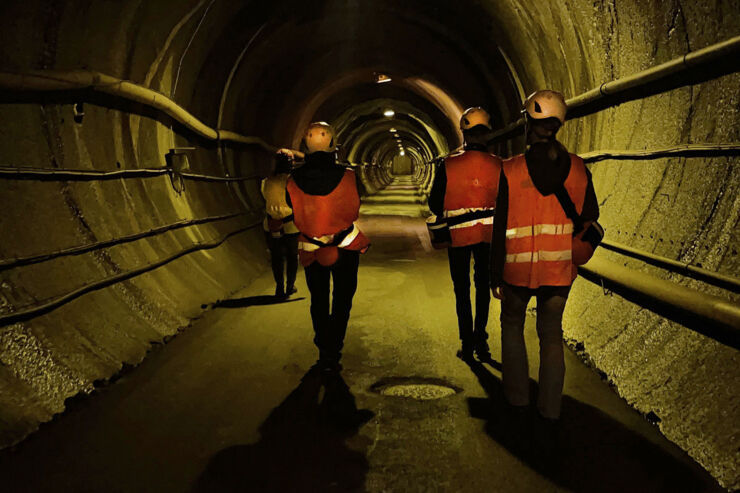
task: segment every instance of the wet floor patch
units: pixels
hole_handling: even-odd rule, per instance
[[[370,390],[384,396],[413,399],[423,401],[441,399],[459,393],[462,389],[447,382],[441,379],[424,377],[390,377],[379,381],[372,385]]]

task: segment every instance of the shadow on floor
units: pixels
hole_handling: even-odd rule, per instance
[[[209,492],[256,491],[263,492],[341,492],[362,490],[369,466],[365,454],[346,447],[345,440],[358,433],[360,427],[375,415],[371,410],[357,410],[354,396],[340,374],[324,375],[312,368],[303,378],[300,384],[269,416],[259,429],[261,436],[259,442],[251,445],[239,445],[227,448],[214,455],[192,492]]]
[[[682,462],[671,454],[597,409],[567,396],[563,396],[562,415],[558,425],[552,426],[535,416],[537,411],[530,409],[525,413],[516,413],[505,401],[501,380],[494,375],[480,362],[469,364],[489,398],[468,398],[469,413],[474,417],[486,420],[485,430],[488,435],[537,472],[559,485],[575,492],[673,492],[680,491],[703,492],[723,491],[711,477],[697,465]],[[537,388],[536,382],[529,380],[534,404]]]
[[[306,297],[292,298],[285,298],[272,295],[260,295],[256,296],[246,297],[241,298],[221,300],[211,304],[205,305],[201,308],[242,308],[251,306],[268,305],[287,303],[304,300]]]

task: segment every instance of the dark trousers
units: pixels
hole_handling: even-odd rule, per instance
[[[270,233],[266,233],[267,243],[271,256],[272,269],[274,278],[279,291],[285,290],[284,279],[284,265],[287,272],[287,287],[289,288],[294,286],[296,278],[298,265],[298,234],[286,235],[280,238],[273,238]]]
[[[561,400],[565,369],[563,348],[562,317],[571,286],[543,286],[536,289],[532,289],[504,284],[501,308],[503,385],[505,395],[509,403],[516,406],[528,405],[529,399],[529,383],[527,355],[523,331],[525,322],[527,305],[531,297],[535,296],[537,300],[536,328],[539,339],[540,353],[538,411],[545,417],[555,419],[560,415]]]
[[[339,359],[341,352],[352,305],[352,300],[357,287],[357,279],[359,263],[359,252],[342,250],[340,248],[338,261],[332,266],[322,266],[319,262],[315,262],[305,267],[305,277],[311,296],[311,304],[310,309],[315,335],[314,342],[319,349],[321,358]],[[334,280],[330,312],[330,278]]]
[[[456,310],[458,319],[459,333],[463,346],[472,346],[486,342],[488,337],[486,330],[489,312],[490,298],[490,278],[489,265],[490,243],[478,243],[478,244],[462,247],[448,247],[448,254],[450,269],[456,300]],[[474,261],[474,283],[476,290],[476,303],[475,324],[473,320],[470,295],[470,263],[471,253]]]

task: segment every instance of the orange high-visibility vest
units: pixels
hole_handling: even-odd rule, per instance
[[[304,267],[316,261],[325,266],[333,265],[337,261],[339,248],[365,253],[369,246],[369,241],[354,223],[359,215],[360,200],[353,171],[347,170],[337,187],[326,196],[312,195],[301,190],[292,178],[288,180],[287,188],[293,208],[295,224],[301,233],[299,240],[299,259]],[[335,236],[340,233],[345,236],[339,242],[335,241]]]
[[[541,286],[570,286],[577,275],[577,269],[572,260],[573,223],[566,215],[555,194],[544,196],[535,188],[528,171],[524,155],[519,155],[503,162],[503,169],[509,188],[509,197],[506,239],[506,257],[503,276],[504,281],[512,285],[533,288]],[[579,214],[582,212],[588,180],[584,163],[580,157],[571,154],[571,164],[565,187]]]
[[[447,181],[444,203],[444,218],[450,218],[477,211],[488,211],[492,213],[495,209],[502,163],[500,158],[486,152],[469,150],[454,156],[448,157],[445,161],[445,169]],[[449,227],[453,247],[460,247],[485,242],[490,243],[492,235],[493,215],[470,220]]]
[[[278,238],[286,234],[297,234],[298,230],[295,225],[293,220],[285,220],[292,216],[293,212],[291,208],[287,203],[285,197],[286,188],[289,175],[284,173],[265,178],[262,182],[261,189],[265,202],[266,216],[263,223],[263,227],[265,231],[270,233],[273,237]]]

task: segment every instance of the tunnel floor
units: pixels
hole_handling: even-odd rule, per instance
[[[230,300],[217,303],[181,335],[154,352],[139,366],[96,394],[73,403],[69,410],[13,449],[0,452],[0,474],[13,485],[3,491],[152,492],[213,491],[359,491],[382,492],[479,491],[646,491],[722,491],[712,478],[622,400],[570,351],[566,351],[565,395],[557,451],[543,447],[536,433],[525,439],[516,430],[529,429],[531,417],[509,418],[503,403],[498,365],[466,365],[455,356],[458,344],[454,304],[445,251],[432,251],[425,239],[423,219],[391,215],[362,217],[362,227],[374,241],[370,252],[361,259],[359,284],[347,336],[341,378],[324,378],[309,370],[316,359],[303,274],[299,272],[298,293],[288,302],[270,305],[273,282],[268,271]],[[444,383],[459,390],[439,399],[424,400],[384,395],[372,389],[378,382],[405,381],[414,377]],[[534,318],[529,315],[526,330],[530,359],[530,374],[535,376],[538,363]],[[489,325],[493,357],[500,362],[497,304],[493,302]]]
[[[425,205],[423,196],[410,175],[393,176],[393,181],[387,186],[374,195],[362,199],[361,215],[394,215],[415,217],[424,215],[428,210]]]

